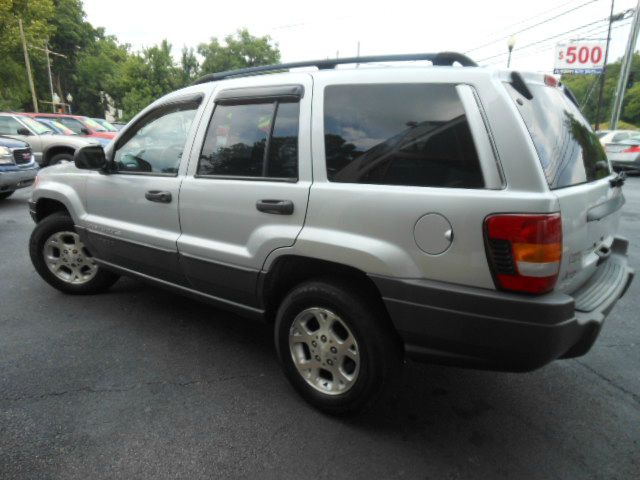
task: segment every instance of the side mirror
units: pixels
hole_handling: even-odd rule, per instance
[[[17,133],[18,135],[29,136],[31,135],[31,131],[24,127],[21,127],[17,129]]]
[[[88,145],[78,149],[74,155],[74,162],[76,167],[80,169],[93,170],[100,170],[106,167],[107,161],[104,149],[99,145]]]
[[[81,133],[84,135],[90,135],[91,133],[86,127],[82,127],[81,129]]]

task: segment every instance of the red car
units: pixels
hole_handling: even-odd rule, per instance
[[[59,114],[42,112],[40,113],[22,113],[20,114],[35,118],[46,119],[51,119],[61,123],[77,134],[89,137],[108,139],[109,140],[114,138],[117,132],[110,132],[104,127],[88,117],[77,115]]]

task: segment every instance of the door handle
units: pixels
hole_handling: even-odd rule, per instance
[[[293,214],[294,210],[294,203],[290,200],[282,200],[264,199],[256,202],[256,208],[260,211],[266,213],[284,215],[289,215]]]
[[[154,202],[163,203],[170,203],[172,200],[172,194],[167,191],[152,190],[145,193],[145,198],[150,201]]]

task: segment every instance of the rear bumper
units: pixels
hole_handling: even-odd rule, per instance
[[[0,191],[10,191],[26,187],[33,184],[38,171],[38,166],[33,162],[24,166],[4,166],[0,167]]]
[[[591,348],[600,331],[604,320],[619,298],[626,292],[635,272],[627,264],[626,252],[628,241],[618,238],[612,246],[612,254],[587,283],[572,295],[555,292],[539,296],[533,296],[467,287],[424,280],[408,280],[371,276],[381,292],[392,321],[404,342],[407,356],[417,360],[505,371],[526,371],[538,368],[556,359],[583,355]]]

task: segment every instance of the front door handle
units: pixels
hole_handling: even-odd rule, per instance
[[[167,191],[152,190],[145,193],[145,198],[150,201],[154,202],[163,203],[170,203],[172,200],[172,194]]]
[[[257,210],[266,213],[284,215],[289,215],[293,214],[294,210],[294,203],[290,200],[282,200],[265,199],[257,201],[256,206]]]

